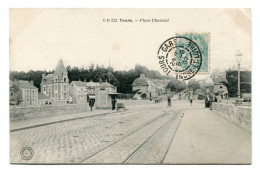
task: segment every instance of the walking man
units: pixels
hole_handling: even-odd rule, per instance
[[[192,95],[190,98],[190,103],[192,107],[192,101],[193,103]]]
[[[172,97],[168,96],[168,107],[172,106],[171,105],[171,98]]]
[[[89,103],[90,109],[91,107],[91,112],[92,112],[94,104],[94,99],[90,99]]]

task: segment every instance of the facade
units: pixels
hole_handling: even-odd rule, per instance
[[[12,105],[19,105],[19,104],[22,100],[22,96],[20,91],[18,87],[18,82],[17,80],[13,81],[10,80],[9,83],[9,104]],[[15,84],[16,82],[16,86]]]
[[[51,98],[50,97],[45,95],[46,94],[40,93],[38,93],[38,105],[44,105],[53,104],[51,102]]]
[[[216,78],[215,76],[214,82],[214,86],[213,91],[215,95],[218,95],[222,98],[220,99],[227,98],[228,94],[228,91],[226,86],[225,83],[227,83],[227,79],[223,76],[217,76]]]
[[[117,95],[118,95],[121,93],[117,93],[117,88],[114,86],[108,83],[109,82],[105,82],[100,84],[96,87],[95,94],[95,105],[97,109],[112,109],[113,102],[115,104],[117,99]]]
[[[72,102],[75,103],[86,103],[87,101],[87,93],[86,82],[78,81],[73,81],[71,83],[70,82],[69,93],[72,98]]]
[[[68,103],[70,99],[69,94],[69,81],[67,71],[65,68],[62,60],[59,60],[59,61],[57,65],[53,74],[47,74],[49,75],[42,74],[41,91],[41,93],[45,94],[45,95],[50,97],[53,104],[63,104]]]
[[[132,85],[132,91],[135,91],[136,93],[135,97],[138,98],[144,99],[156,97],[158,96],[166,93],[166,87],[169,81],[170,80],[168,80],[150,79],[145,76],[145,74],[140,74],[140,77],[134,80],[133,84]]]
[[[86,86],[87,94],[90,95],[95,95],[95,92],[97,88],[100,84],[99,82],[94,82],[91,80],[90,82],[86,82]]]
[[[38,89],[33,85],[33,81],[28,82],[30,81],[18,80],[20,81],[14,80],[15,81],[10,81],[10,103],[13,102],[11,103],[15,105],[28,106],[34,106],[38,105]]]

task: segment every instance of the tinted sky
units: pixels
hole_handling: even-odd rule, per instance
[[[210,61],[211,69],[219,68],[222,69],[236,65],[235,54],[238,49],[244,54],[242,61],[242,67],[246,68],[251,65],[251,22],[250,11],[246,10],[213,10],[191,9],[187,10],[181,9],[159,9],[155,10],[149,9],[106,9],[108,10],[100,9],[10,9],[10,70],[27,71],[31,69],[36,70],[53,70],[61,57],[66,65],[82,67],[91,65],[91,63],[108,66],[110,57],[111,65],[115,70],[127,70],[134,68],[135,64],[140,64],[152,69],[161,71],[158,63],[157,54],[158,49],[163,42],[177,33],[190,32],[211,32],[210,53]],[[147,19],[156,18],[169,19],[170,23],[109,23],[101,21],[105,18],[140,19]]]

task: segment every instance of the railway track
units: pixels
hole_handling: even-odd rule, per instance
[[[80,161],[81,164],[98,164],[96,163],[105,164],[103,163],[112,164],[162,164],[167,153],[169,149],[170,145],[181,122],[185,109],[182,109],[172,114],[166,111],[163,114],[148,122],[144,125],[134,130],[125,136],[105,147],[87,156]]]

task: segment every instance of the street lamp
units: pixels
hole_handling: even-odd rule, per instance
[[[239,51],[241,50],[238,50],[236,54],[236,60],[238,64],[238,91],[237,95],[238,97],[238,101],[240,101],[240,68],[241,58],[243,54]]]

